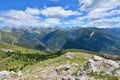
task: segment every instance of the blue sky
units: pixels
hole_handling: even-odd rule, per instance
[[[0,3],[0,26],[3,27],[7,26],[8,27],[47,27],[52,27],[56,26],[65,27],[74,27],[78,26],[83,27],[93,27],[106,28],[120,27],[120,0],[1,0]]]
[[[27,7],[36,8],[40,9],[45,7],[46,6],[47,7],[60,6],[64,7],[69,6],[69,9],[76,10],[79,8],[78,4],[79,4],[77,0],[1,0],[0,5],[0,9],[1,11],[4,10],[16,9],[19,10],[25,10]]]

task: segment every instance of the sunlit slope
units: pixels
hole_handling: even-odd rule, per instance
[[[9,52],[9,50],[13,52],[17,52],[28,53],[34,53],[32,54],[37,53],[41,53],[42,54],[44,52],[40,51],[31,49],[20,47],[13,45],[8,44],[6,43],[0,42],[0,50],[2,51],[6,50],[7,51],[8,50]]]

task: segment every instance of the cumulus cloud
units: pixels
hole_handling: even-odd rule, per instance
[[[34,8],[35,9],[31,8],[28,7],[25,11],[25,13],[33,15],[39,15],[40,13],[40,11],[39,10]]]
[[[25,11],[19,10],[9,10],[11,11],[1,12],[0,15],[0,21],[3,21],[2,25],[3,24],[5,26],[16,26],[14,27],[23,26],[34,26],[38,25],[40,21],[40,17],[34,15],[30,13],[26,13]]]
[[[85,23],[85,26],[92,27],[116,27],[120,26],[117,24],[120,24],[120,19],[114,15],[120,15],[120,8],[117,7],[120,7],[120,1],[118,0],[78,0],[80,4],[80,9],[81,11],[85,11],[89,13],[88,14],[84,16],[80,17],[76,20],[81,21],[82,21],[86,19],[88,22]]]
[[[44,26],[57,25],[61,24],[60,19],[54,18],[48,18],[44,20],[43,23]]]
[[[45,9],[41,11],[41,14],[45,16],[45,17],[52,18],[65,18],[72,15],[80,15],[82,14],[76,11],[68,10],[63,9],[65,8],[59,7],[47,7],[49,8],[45,8]]]
[[[86,25],[92,26],[95,26],[101,28],[99,27],[103,28],[104,26],[104,28],[115,27],[119,27],[120,23],[120,17],[116,17],[116,18],[107,19],[103,18],[105,19],[101,19],[93,21],[92,21]]]
[[[68,8],[69,7],[64,8],[60,6],[49,7],[41,8],[43,9],[31,8],[29,7],[24,10],[12,10],[0,12],[0,25],[5,26],[12,26],[16,27],[27,26],[44,26],[42,27],[55,26],[65,24],[66,26],[69,25],[86,26],[91,27],[110,27],[114,26],[116,27],[120,25],[120,20],[118,16],[120,15],[120,0],[78,0],[80,4],[79,3],[80,7],[75,11],[74,11]],[[61,0],[49,0],[55,2],[59,1]],[[68,5],[66,6],[71,6],[69,5]],[[85,14],[83,13],[86,12]]]
[[[120,5],[120,1],[118,0],[79,0],[79,3],[84,5],[81,7],[85,10],[91,11],[92,10],[97,9],[95,8],[100,8],[109,9],[114,8]]]
[[[50,7],[43,9],[39,10],[41,9],[29,8],[30,7],[26,8],[23,12],[23,10],[11,10],[3,12],[0,12],[0,21],[2,21],[2,25],[5,26],[19,27],[24,26],[46,26],[44,27],[51,26],[55,26],[61,24],[61,20],[72,15],[79,15],[79,13],[75,11],[69,10],[65,10],[64,8],[60,7]]]

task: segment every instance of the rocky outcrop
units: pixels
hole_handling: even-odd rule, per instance
[[[10,50],[12,49],[1,48],[0,51],[7,52],[16,52],[12,50]]]
[[[119,68],[120,67],[118,63],[112,60],[104,60],[104,62],[103,63],[108,66],[114,67],[115,68]]]
[[[115,69],[114,76],[119,76],[120,78],[120,69],[116,70]]]
[[[13,75],[14,74],[16,73],[12,71],[0,71],[0,80],[2,80],[9,76]]]
[[[94,55],[93,58],[94,61],[102,61],[105,60],[101,57]]]
[[[89,72],[97,72],[97,68],[95,66],[95,62],[91,59],[89,59],[87,63],[87,65],[89,68],[89,70],[88,68]]]
[[[97,76],[102,75],[104,74],[104,76],[99,79],[104,79],[102,78],[106,77],[105,79],[109,80],[107,79],[110,78],[110,77],[113,78],[115,77],[115,79],[116,79],[115,75],[116,76],[120,79],[120,68],[119,70],[120,67],[118,62],[120,61],[116,61],[105,59],[101,57],[94,55],[92,58],[87,61],[86,62],[81,68],[80,66],[80,70],[76,73],[78,74],[75,78],[75,76],[70,77],[72,76],[68,77],[70,76],[64,77],[63,76],[63,80],[96,80],[95,75],[99,75]],[[105,76],[105,75],[110,76],[108,78]],[[99,80],[98,78],[97,80]]]
[[[0,71],[0,80],[9,80],[7,79],[12,80],[11,77],[11,76],[15,75],[19,77],[20,77],[24,74],[20,71],[17,72],[19,73],[17,73],[13,71],[9,71],[3,70],[5,71]]]
[[[74,59],[75,59],[72,52],[69,52],[65,54],[60,57],[66,57],[66,61],[67,62],[63,63],[60,62],[58,66],[58,64],[56,65],[46,65],[43,67],[40,66],[35,69],[30,70],[30,71],[26,73],[28,74],[24,74],[20,71],[16,73],[15,72],[5,71],[1,71],[0,74],[0,80],[3,80],[8,78],[9,76],[9,80],[19,80],[21,79],[26,80],[30,79],[29,80],[109,80],[110,78],[114,80],[120,80],[120,61],[116,61],[103,58],[99,56],[94,55],[92,58],[89,58],[84,62],[85,63],[80,65],[73,62],[71,61]],[[14,79],[14,78],[10,76],[12,75],[16,75],[18,77]],[[32,71],[33,74],[29,73]],[[97,79],[98,75],[100,77]],[[85,59],[87,58],[82,58]]]
[[[65,53],[65,54],[61,56],[61,57],[65,58],[63,57],[67,58],[71,58],[71,60],[74,53],[75,52],[73,52],[69,52]]]

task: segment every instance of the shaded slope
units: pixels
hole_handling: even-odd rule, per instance
[[[0,37],[2,42],[5,42],[11,44],[17,45],[23,47],[34,49],[41,50],[46,50],[46,46],[45,48],[44,44],[43,44],[38,40],[40,39],[37,39],[39,35],[34,33],[31,33],[27,31],[21,30],[14,30],[10,32],[0,31],[0,35],[2,35]]]
[[[116,38],[106,34],[96,31],[92,29],[86,28],[81,28],[83,29],[78,29],[74,31],[72,36],[76,39],[76,41],[83,43],[83,44],[88,46],[92,48],[92,51],[100,52],[113,53],[119,54],[120,50],[120,47],[116,45],[120,45],[119,42],[120,41]],[[114,50],[115,48],[117,50]],[[114,46],[114,49],[113,48]]]
[[[44,37],[43,36],[42,42],[49,48],[55,50],[66,49],[70,48],[83,49],[89,49],[85,46],[83,46],[83,44],[77,42],[73,39],[69,36],[71,35],[69,35],[65,32],[59,29],[57,30],[52,32],[48,34]]]

